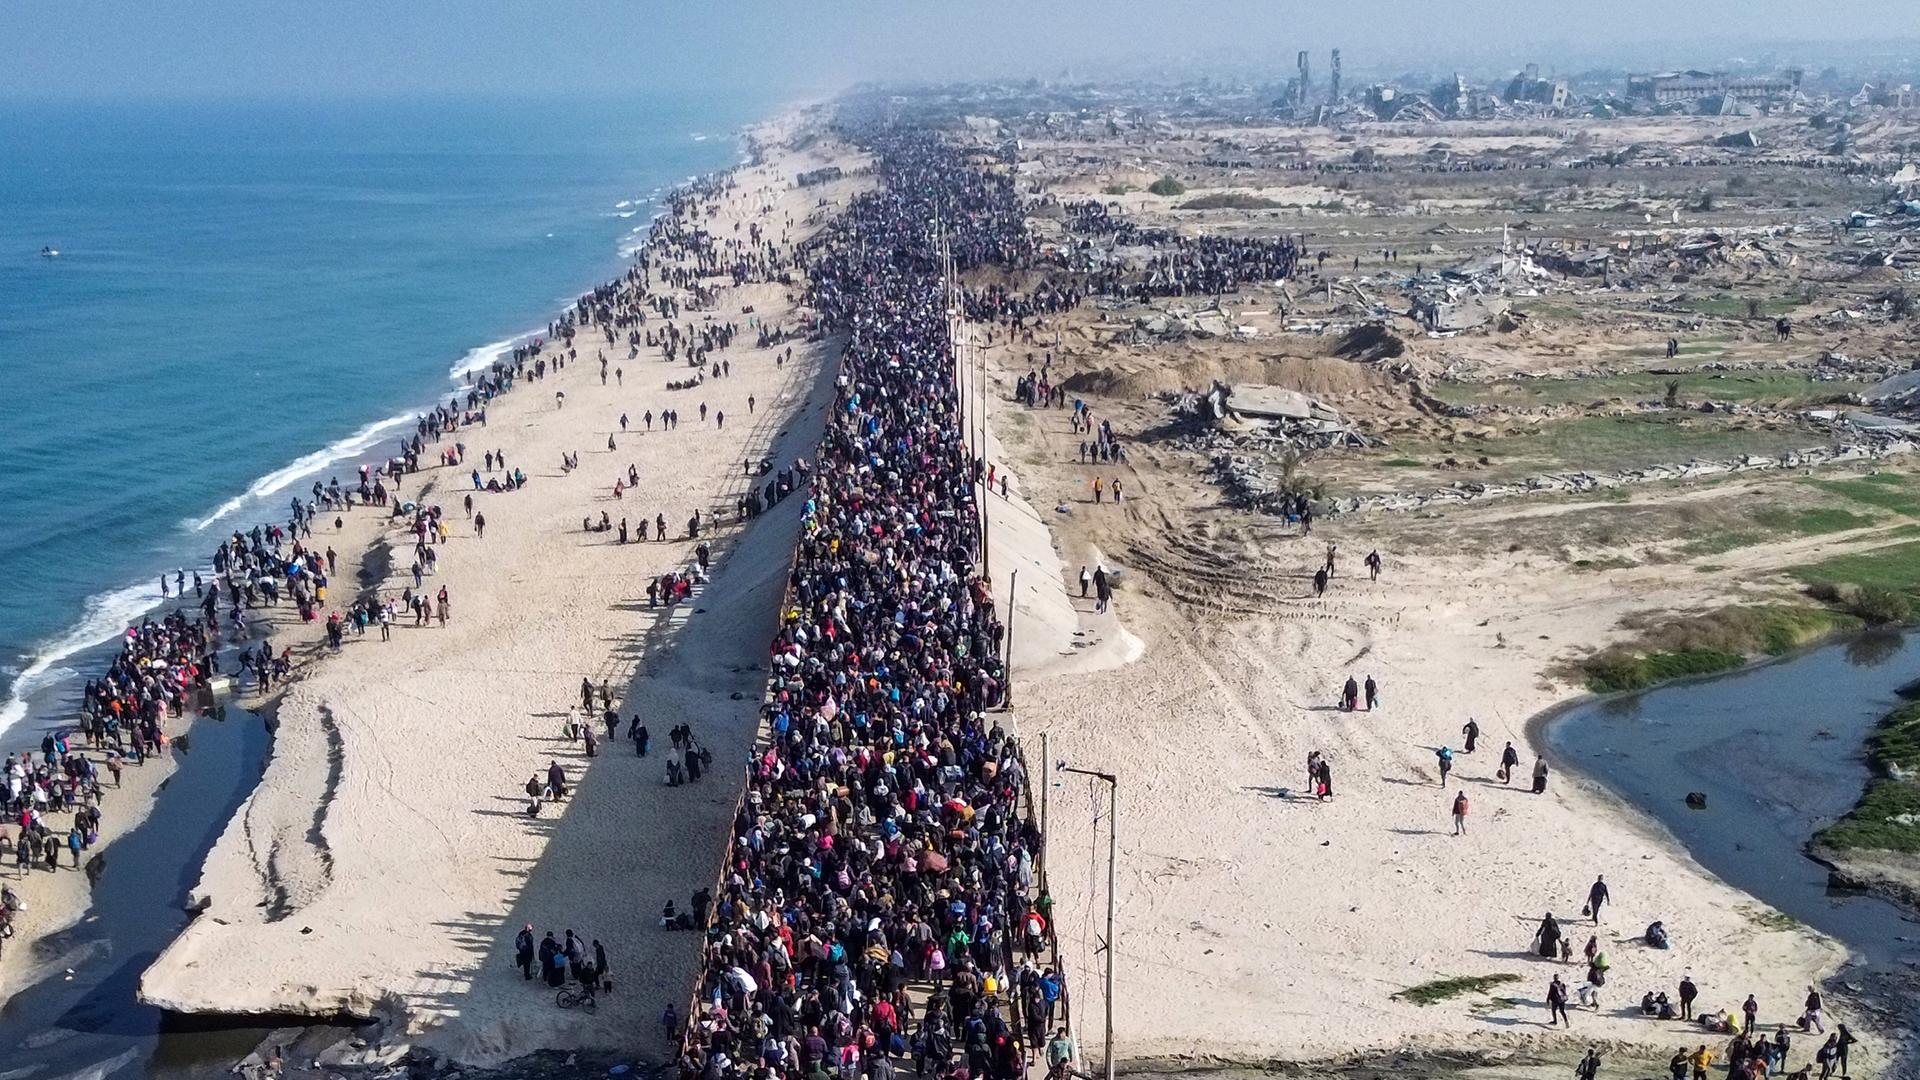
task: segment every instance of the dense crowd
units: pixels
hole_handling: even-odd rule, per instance
[[[773,642],[767,741],[754,751],[728,863],[709,908],[699,1000],[682,1038],[682,1075],[703,1078],[893,1077],[896,1059],[911,1057],[917,1072],[939,1076],[1022,1078],[1041,1044],[1054,1064],[1072,1056],[1064,1031],[1052,1036],[1063,976],[1046,963],[1048,898],[1035,890],[1040,836],[1021,804],[1026,778],[1017,742],[984,714],[1003,697],[1002,625],[976,563],[980,540],[973,493],[983,472],[961,440],[935,221],[961,269],[1027,250],[1020,204],[1007,176],[971,165],[928,134],[872,136],[883,183],[808,245],[811,303],[847,340],[830,424],[819,449],[781,627]]]

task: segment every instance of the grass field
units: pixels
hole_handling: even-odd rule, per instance
[[[1838,556],[1815,563],[1795,568],[1790,573],[1805,583],[1829,582],[1869,589],[1881,589],[1920,597],[1920,541],[1908,541],[1869,551]]]
[[[1828,439],[1810,429],[1795,427],[1764,429],[1732,417],[1686,413],[1622,416],[1584,416],[1481,439],[1464,439],[1451,442],[1412,438],[1398,439],[1390,449],[1392,457],[1433,462],[1449,457],[1470,462],[1486,456],[1489,466],[1468,475],[1449,474],[1448,480],[1500,480],[1546,472],[1575,470],[1601,472],[1663,464],[1682,464],[1694,460],[1724,460],[1746,454],[1775,455],[1826,443]]]
[[[1693,372],[1677,375],[1659,375],[1647,372],[1624,373],[1593,379],[1520,379],[1479,382],[1441,381],[1427,388],[1436,397],[1453,404],[1497,404],[1515,407],[1555,404],[1582,404],[1617,399],[1636,402],[1664,400],[1669,382],[1678,380],[1680,402],[1729,401],[1741,403],[1794,404],[1818,403],[1865,388],[1866,382],[1809,380],[1802,372],[1786,370],[1754,370],[1725,372]]]

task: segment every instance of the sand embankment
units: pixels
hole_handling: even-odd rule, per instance
[[[675,321],[739,323],[736,344],[715,354],[733,373],[685,391],[663,389],[691,372],[645,347],[637,359],[609,358],[624,374],[601,385],[591,332],[579,339],[580,358],[544,381],[518,387],[492,407],[486,429],[466,431],[467,465],[438,471],[407,494],[447,506],[454,535],[426,588],[451,590],[453,619],[444,627],[397,626],[391,642],[361,637],[286,695],[273,759],[258,790],[220,837],[195,891],[209,908],[143,976],[142,998],[183,1012],[400,1013],[419,1040],[468,1061],[500,1060],[534,1048],[628,1048],[660,1037],[655,1020],[667,1001],[682,1006],[696,969],[699,938],[657,929],[660,905],[712,882],[741,781],[735,768],[754,734],[765,653],[799,518],[797,499],[744,526],[735,524],[734,500],[749,487],[742,460],[811,458],[831,388],[832,341],[756,349],[754,325],[793,325],[797,287],[728,284],[714,308]],[[852,165],[843,148],[818,137],[737,172],[737,186],[703,222],[715,238],[743,237],[756,221],[772,239],[797,243],[816,227],[821,201],[842,202],[863,180],[796,189],[793,175],[829,163]],[[606,945],[616,990],[592,1017],[558,1009],[542,983],[524,983],[513,963],[513,937],[524,923],[560,936],[568,928]],[[594,760],[560,734],[584,679],[611,684],[622,717],[640,713],[653,735],[653,756],[640,760],[625,738],[607,740]],[[648,607],[646,582],[691,561],[685,523],[696,507],[710,523],[718,564],[711,583],[673,610]],[[482,451],[499,450],[532,481],[521,491],[474,496],[488,523],[480,539],[458,505]],[[717,771],[695,786],[664,786],[667,730],[685,722],[714,754]],[[581,519],[606,511],[616,521],[665,515],[672,541],[618,545],[613,533],[583,533]],[[530,820],[522,785],[554,760],[565,766],[575,795]],[[645,430],[642,413],[672,408],[682,416],[677,430]],[[617,500],[611,491],[631,463],[641,481]],[[579,453],[578,470],[560,469],[562,452]],[[793,126],[761,135],[789,145]]]

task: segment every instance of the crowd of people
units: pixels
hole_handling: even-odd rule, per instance
[[[932,135],[874,133],[881,189],[854,199],[841,219],[808,244],[810,302],[847,338],[831,420],[819,451],[773,660],[766,742],[754,750],[726,870],[706,911],[703,977],[681,1041],[681,1072],[691,1080],[893,1077],[896,1060],[911,1058],[920,1075],[1021,1078],[1044,1043],[1050,1063],[1071,1060],[1070,1041],[1055,1027],[1064,978],[1048,960],[1048,898],[1036,887],[1040,837],[1022,802],[1026,778],[1018,743],[985,714],[1004,694],[1001,620],[975,562],[980,542],[973,494],[984,468],[962,441],[934,222],[945,222],[946,243],[962,269],[1027,247],[1021,207],[1008,176],[975,167]]]

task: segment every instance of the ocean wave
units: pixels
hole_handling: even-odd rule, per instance
[[[626,210],[624,211],[616,212],[613,216],[624,219],[631,218],[637,214],[638,210]]]
[[[156,580],[93,595],[86,600],[80,619],[63,633],[38,647],[12,683],[7,700],[0,708],[0,733],[9,730],[27,715],[29,697],[60,682],[80,678],[80,672],[60,663],[79,652],[115,638],[163,601]]]
[[[622,200],[616,203],[616,209],[625,209],[633,205],[633,200]]]
[[[692,141],[702,142],[707,140],[708,136],[703,133],[696,132],[691,134]]]
[[[410,412],[397,415],[366,425],[353,434],[323,448],[298,458],[284,467],[259,478],[243,493],[224,502],[209,515],[192,524],[193,531],[203,531],[211,525],[244,507],[251,501],[264,498],[280,492],[302,478],[341,460],[364,452],[376,444],[388,431],[415,421],[417,414]]]
[[[517,336],[483,345],[469,350],[449,369],[449,378],[460,379],[470,372],[482,371],[489,367],[493,362],[510,352],[512,348],[531,335],[523,334]]]

